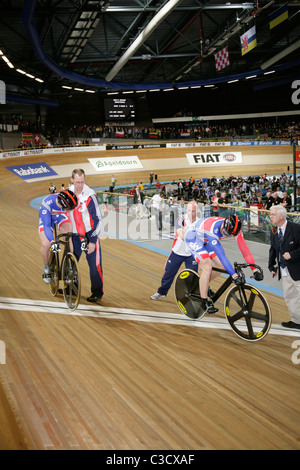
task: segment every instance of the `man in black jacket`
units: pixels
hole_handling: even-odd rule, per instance
[[[291,316],[291,321],[282,323],[283,327],[300,329],[300,225],[286,220],[286,209],[281,205],[271,206],[270,213],[271,223],[277,227],[276,233],[271,233],[271,244],[269,252],[269,261],[268,268],[274,276],[278,273],[278,280],[282,279],[282,283],[285,301],[288,307],[289,312]],[[276,262],[278,266],[278,271],[276,269]]]

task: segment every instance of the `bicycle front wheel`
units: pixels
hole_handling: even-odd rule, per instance
[[[189,317],[193,319],[198,319],[202,318],[205,312],[201,307],[200,301],[199,284],[199,277],[198,273],[190,269],[185,269],[178,274],[175,281],[174,285],[175,289],[175,296],[177,304],[182,313]]]
[[[265,337],[268,333],[271,326],[272,318],[270,309],[267,301],[261,292],[255,287],[249,284],[245,284],[242,286],[233,286],[228,292],[225,301],[225,315],[233,331],[241,338],[247,341],[258,341]]]
[[[49,285],[51,296],[56,296],[58,291],[59,283],[59,264],[58,253],[55,253],[51,252],[50,254],[49,265],[51,272],[51,281]]]
[[[78,263],[74,254],[69,251],[65,256],[63,260],[62,267],[62,274],[63,294],[65,302],[69,309],[72,311],[76,310],[79,304],[81,292],[81,286],[79,274]]]

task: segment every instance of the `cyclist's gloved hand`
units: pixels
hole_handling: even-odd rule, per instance
[[[257,281],[262,281],[264,277],[262,272],[258,271],[254,271],[253,274],[254,279]]]
[[[86,241],[84,239],[81,243],[81,249],[82,251],[86,251],[88,250],[88,246]]]
[[[237,274],[239,275],[233,279],[234,283],[238,286],[243,285],[245,282],[245,275],[240,273],[241,274]]]
[[[61,250],[59,244],[57,242],[53,241],[52,243],[51,241],[50,248],[53,253],[56,253],[60,251]]]

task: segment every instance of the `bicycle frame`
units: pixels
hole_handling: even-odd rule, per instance
[[[79,303],[81,286],[80,282],[78,266],[76,257],[70,250],[70,245],[69,241],[71,237],[76,236],[81,238],[85,241],[86,245],[88,241],[84,234],[74,234],[71,232],[57,234],[57,227],[54,223],[54,238],[56,243],[64,245],[62,255],[60,258],[59,252],[51,253],[49,263],[53,270],[52,279],[50,286],[51,295],[56,296],[58,291],[59,281],[62,281],[63,285],[63,294],[66,305],[72,312],[76,309]]]

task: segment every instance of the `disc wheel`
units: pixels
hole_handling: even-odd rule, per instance
[[[262,339],[268,334],[272,320],[270,308],[265,298],[260,291],[251,285],[245,284],[240,289],[238,285],[233,287],[228,291],[225,301],[225,315],[233,331],[241,338],[247,341],[257,341]]]
[[[81,285],[79,275],[78,263],[74,254],[69,252],[64,258],[62,266],[62,284],[64,300],[70,311],[76,310],[79,304],[81,291]]]
[[[49,285],[51,296],[56,296],[58,291],[59,283],[59,274],[58,269],[59,264],[58,259],[58,255],[57,253],[53,253],[51,252],[49,261],[49,265],[51,272],[51,281]]]
[[[189,269],[185,269],[178,274],[175,281],[175,296],[177,304],[181,312],[190,318],[195,319],[201,319],[205,312],[201,307],[199,300],[196,298],[200,298],[199,287],[199,275],[194,271]]]

